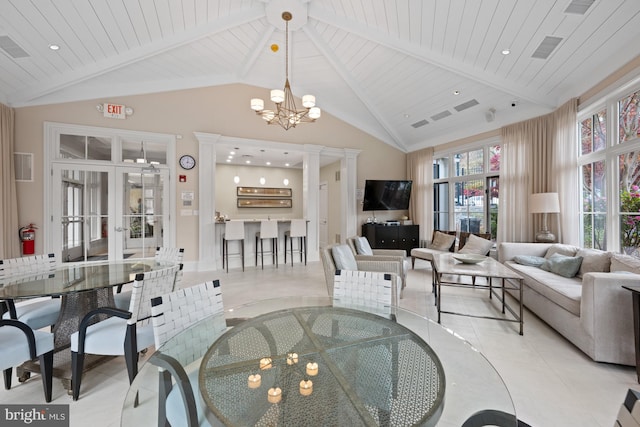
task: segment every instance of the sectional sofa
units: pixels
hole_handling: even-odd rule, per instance
[[[631,292],[622,288],[623,285],[640,285],[640,260],[629,256],[591,249],[584,249],[569,245],[534,243],[501,243],[498,247],[498,260],[524,277],[523,297],[525,306],[595,361],[635,366],[635,351]],[[567,262],[575,269],[578,258],[579,266],[574,275],[556,266]],[[544,264],[536,266],[540,261]]]

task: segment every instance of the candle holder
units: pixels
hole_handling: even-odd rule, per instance
[[[301,380],[297,384],[300,395],[305,396],[310,396],[313,392],[313,382],[308,378],[319,374],[319,367],[317,362],[310,361],[305,364],[299,364],[300,358],[298,354],[293,352],[288,352],[285,357],[281,356],[277,358],[268,357],[264,357],[259,360],[259,369],[263,371],[281,365],[278,377],[267,391],[267,401],[274,404],[281,402],[286,393],[283,389],[277,386],[278,383],[293,384],[297,382],[289,382],[296,377]],[[255,390],[261,386],[261,374],[253,374],[248,376],[248,387]]]

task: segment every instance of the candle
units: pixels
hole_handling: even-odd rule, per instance
[[[252,389],[254,389],[260,387],[261,383],[261,376],[260,374],[257,374],[253,375],[249,375],[248,380],[248,387]]]
[[[278,387],[274,387],[276,388],[270,388],[268,391],[268,402],[271,403],[276,403],[280,402],[282,396],[282,392],[280,388]]]
[[[270,369],[272,366],[272,362],[271,358],[262,358],[260,361],[260,369],[263,370]]]
[[[306,366],[306,373],[311,376],[316,376],[318,373],[318,364],[315,362],[308,362]]]
[[[300,394],[304,396],[308,396],[312,394],[313,388],[313,384],[311,380],[302,380],[300,383],[300,389],[299,387]]]
[[[296,353],[288,353],[287,356],[287,363],[288,365],[292,365],[298,363],[298,354]]]

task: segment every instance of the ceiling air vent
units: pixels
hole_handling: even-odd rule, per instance
[[[8,36],[0,36],[0,49],[4,50],[9,56],[15,59],[20,58],[29,57],[29,54],[24,50]]]
[[[567,7],[564,12],[570,14],[575,14],[584,15],[587,11],[593,4],[595,0],[573,0]]]
[[[559,44],[563,39],[559,37],[546,36],[532,55],[533,58],[547,59],[553,51]]]
[[[460,112],[467,109],[477,105],[480,103],[475,99],[473,99],[471,100],[454,107],[456,111]]]
[[[429,123],[428,122],[426,119],[423,119],[423,120],[416,122],[411,125],[412,127],[417,128],[421,127]]]
[[[452,114],[450,111],[446,110],[433,116],[431,116],[431,119],[435,121],[442,119],[451,115]]]

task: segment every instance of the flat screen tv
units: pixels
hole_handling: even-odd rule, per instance
[[[363,211],[400,210],[408,210],[412,185],[412,181],[408,180],[366,180],[364,192]]]

